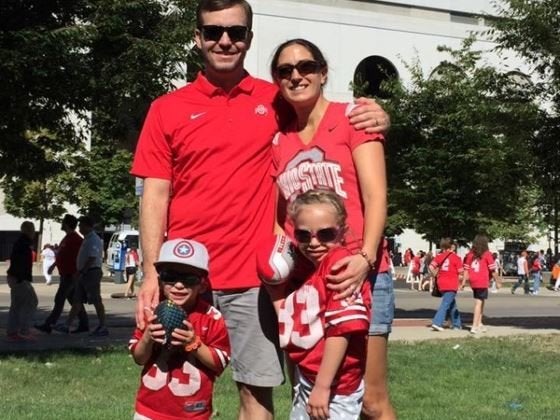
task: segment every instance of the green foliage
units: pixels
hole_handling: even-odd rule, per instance
[[[133,180],[128,174],[133,149],[150,102],[156,97],[172,89],[175,82],[180,82],[200,68],[200,59],[192,49],[196,0],[137,0],[133,1],[101,0],[81,0],[70,2],[47,2],[39,0],[7,0],[0,5],[0,79],[4,83],[0,95],[0,175],[8,192],[7,207],[12,214],[33,217],[37,214],[40,184],[44,195],[50,196],[56,204],[50,211],[43,206],[42,214],[56,215],[55,207],[66,199],[107,223],[121,223],[124,212],[137,208]],[[89,152],[83,147],[89,138],[93,146]],[[58,186],[63,186],[60,199],[57,195]],[[29,132],[49,134],[30,136]]]
[[[82,213],[90,214],[97,220],[105,224],[113,224],[117,225],[122,222],[126,212],[134,212],[138,207],[138,199],[135,195],[134,179],[129,173],[132,160],[132,153],[123,149],[116,149],[104,145],[99,141],[93,146],[91,151],[86,151],[81,155],[75,156],[72,161],[72,166],[75,171],[75,178],[71,181],[72,187],[72,201],[78,204]]]
[[[560,196],[560,176],[555,169],[560,159],[560,98],[560,3],[556,0],[503,0],[495,5],[500,19],[489,19],[492,29],[487,33],[499,45],[498,50],[511,50],[515,52],[531,65],[540,78],[535,87],[540,96],[544,108],[541,118],[540,128],[532,147],[532,152],[535,157],[535,163],[533,170],[535,180],[542,191],[537,203],[548,225],[554,231],[555,245],[555,252],[558,252],[560,215],[560,202],[557,197]]]
[[[440,51],[450,56],[430,78],[425,77],[419,63],[406,64],[412,76],[411,87],[396,84],[392,87],[393,97],[386,105],[392,117],[392,127],[387,147],[390,194],[389,201],[409,217],[411,226],[433,243],[443,236],[450,236],[462,241],[469,241],[477,232],[489,230],[492,225],[497,236],[502,236],[495,222],[512,225],[517,223],[519,203],[522,199],[522,186],[528,181],[531,156],[529,149],[537,120],[536,106],[532,102],[532,93],[528,88],[515,83],[506,75],[482,63],[481,52],[472,50],[473,39],[469,37],[458,51],[440,46]],[[524,221],[525,232],[529,231],[528,221]]]

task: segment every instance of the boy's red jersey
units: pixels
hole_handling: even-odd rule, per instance
[[[343,300],[336,301],[332,297],[337,293],[326,288],[327,281],[325,277],[330,271],[333,264],[347,255],[352,255],[350,251],[344,248],[335,248],[329,252],[311,276],[306,280],[302,286],[288,296],[281,306],[279,317],[280,346],[285,349],[290,358],[298,367],[301,374],[314,384],[320,366],[327,336],[345,336],[349,338],[349,345],[345,356],[332,385],[333,392],[340,395],[349,395],[357,389],[363,377],[364,372],[367,346],[367,335],[370,319],[371,302],[369,282],[365,282],[359,294],[353,303]]]
[[[210,418],[212,413],[212,400],[213,384],[216,378],[225,368],[229,362],[230,346],[224,320],[220,312],[206,302],[199,300],[194,310],[188,314],[187,319],[192,325],[194,330],[204,344],[210,348],[216,365],[221,368],[219,372],[215,372],[202,364],[192,355],[186,352],[180,346],[168,349],[158,344],[154,346],[153,355],[143,368],[139,388],[136,399],[136,412],[149,418],[165,420],[173,420],[187,418],[201,420]],[[129,348],[132,352],[144,333],[136,328],[129,344]]]

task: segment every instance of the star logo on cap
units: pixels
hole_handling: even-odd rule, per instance
[[[192,245],[187,241],[182,241],[177,244],[174,249],[173,252],[177,257],[182,258],[186,258],[191,257],[194,253],[194,249]]]

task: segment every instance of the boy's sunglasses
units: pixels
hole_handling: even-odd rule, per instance
[[[301,76],[305,76],[309,74],[319,73],[323,67],[319,62],[312,60],[302,60],[294,65],[290,64],[285,64],[281,65],[276,68],[276,76],[280,79],[290,79],[294,69],[296,69]]]
[[[236,42],[245,41],[247,37],[248,32],[248,28],[245,26],[238,25],[226,27],[222,26],[214,25],[203,25],[200,29],[204,39],[207,40],[216,42],[220,40],[225,32],[227,33],[229,38],[232,42]]]
[[[172,285],[180,281],[184,286],[189,287],[199,285],[202,281],[202,277],[198,275],[191,273],[183,273],[171,271],[160,271],[159,274],[159,278],[162,283]]]
[[[336,228],[333,227],[321,229],[315,232],[310,231],[301,229],[295,229],[294,234],[295,239],[298,243],[307,244],[311,242],[312,238],[316,238],[319,242],[324,243],[332,242],[336,240],[340,231]]]

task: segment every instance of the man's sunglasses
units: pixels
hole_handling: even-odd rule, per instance
[[[318,73],[322,70],[323,66],[319,62],[312,60],[302,60],[294,65],[290,64],[284,64],[277,67],[275,72],[278,79],[290,79],[294,69],[296,69],[301,76],[305,76],[309,74],[313,74]]]
[[[184,286],[189,287],[199,285],[202,281],[202,277],[198,275],[191,273],[183,273],[171,271],[164,271],[159,272],[159,278],[162,283],[172,285],[180,281]]]
[[[222,26],[212,25],[205,25],[200,28],[202,35],[205,40],[212,41],[216,42],[220,40],[225,32],[227,33],[229,38],[232,42],[246,41],[248,33],[248,28],[245,26],[238,25],[226,27]]]
[[[327,243],[332,242],[336,240],[339,234],[340,230],[336,228],[333,227],[321,229],[315,232],[308,231],[303,229],[295,229],[294,234],[295,239],[298,243],[307,244],[311,242],[312,238],[316,238],[320,243]]]

